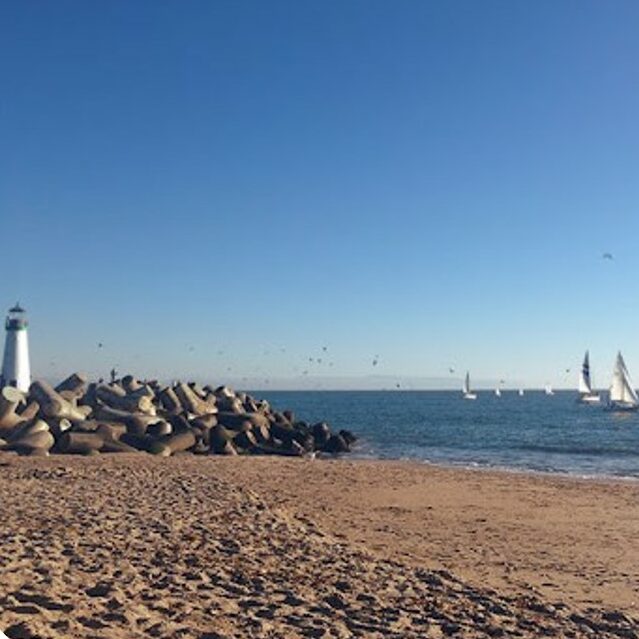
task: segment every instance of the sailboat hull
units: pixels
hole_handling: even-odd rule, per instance
[[[463,399],[468,400],[475,400],[477,399],[477,395],[474,393],[467,392],[469,393],[463,393]]]
[[[596,394],[584,394],[577,398],[577,402],[583,404],[601,404],[601,399],[600,395]]]
[[[608,403],[606,407],[607,410],[613,412],[633,412],[639,410],[639,405],[634,403],[630,403],[620,402],[613,401]]]

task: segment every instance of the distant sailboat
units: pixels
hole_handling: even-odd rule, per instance
[[[544,391],[546,395],[554,395],[554,392],[551,386],[552,385],[546,385]]]
[[[469,400],[475,400],[478,396],[470,390],[470,379],[469,372],[467,372],[466,375],[463,386],[463,398]]]
[[[524,396],[524,390],[520,388],[518,392],[519,397],[520,396]]]
[[[578,401],[582,403],[592,404],[596,403],[600,403],[600,395],[593,391],[590,371],[589,358],[589,352],[586,351],[579,378],[578,386],[579,396]]]
[[[496,397],[501,397],[502,394],[500,388],[498,387],[496,387],[494,393]]]
[[[618,352],[613,373],[612,383],[610,388],[609,397],[608,408],[615,411],[631,411],[639,409],[639,398],[632,384],[623,358],[620,352]]]

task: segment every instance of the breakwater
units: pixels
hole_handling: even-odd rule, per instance
[[[348,430],[333,431],[325,421],[312,424],[297,419],[291,410],[278,411],[268,402],[223,386],[215,388],[179,381],[169,385],[162,385],[156,381],[141,381],[129,375],[109,383],[90,383],[85,376],[75,372],[55,387],[43,381],[35,381],[26,394],[8,385],[0,390],[0,450],[13,451],[24,455],[121,453],[142,451],[163,457],[182,453],[231,455],[242,454],[266,454],[301,456],[319,453],[335,454],[349,452],[356,437]]]

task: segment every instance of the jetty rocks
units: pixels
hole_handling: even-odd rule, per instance
[[[27,394],[8,386],[0,389],[0,451],[14,451],[22,455],[46,456],[51,453],[93,455],[101,453],[135,452],[140,451],[161,456],[189,453],[233,455],[242,454],[261,454],[295,456],[347,453],[357,438],[348,430],[333,432],[326,422],[311,424],[297,420],[291,410],[275,411],[267,401],[256,399],[244,392],[236,392],[225,386],[214,388],[180,381],[166,387],[155,381],[140,381],[129,375],[109,383],[89,383],[85,376],[75,372],[54,388],[44,381],[34,381]]]

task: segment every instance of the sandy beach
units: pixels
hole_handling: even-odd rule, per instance
[[[455,470],[401,462],[181,456],[161,459],[142,454],[24,458],[0,454],[0,497],[3,505],[0,526],[0,627],[9,637],[158,638],[323,637],[639,637],[639,484],[634,482],[581,480],[547,476]]]

